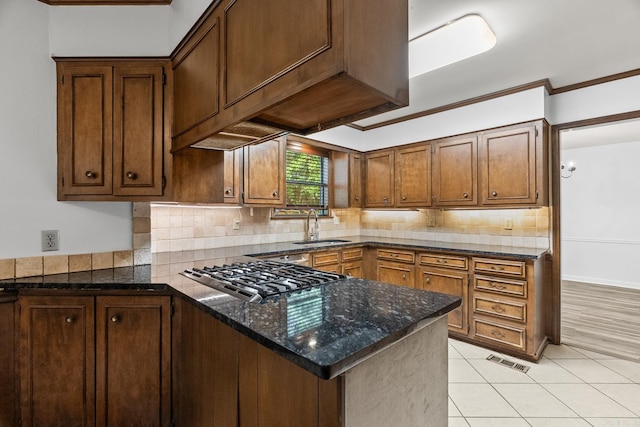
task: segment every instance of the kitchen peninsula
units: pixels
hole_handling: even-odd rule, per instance
[[[138,370],[148,372],[148,367],[157,367],[159,380],[146,389],[157,400],[130,396],[138,411],[161,425],[192,426],[229,425],[281,426],[285,425],[350,426],[399,423],[407,426],[422,425],[427,418],[434,425],[447,425],[447,314],[461,303],[457,297],[354,278],[346,278],[261,304],[245,302],[172,273],[169,280],[160,279],[165,266],[149,266],[22,279],[0,282],[4,295],[17,294],[17,301],[6,300],[5,304],[16,304],[18,331],[17,354],[19,378],[2,378],[2,383],[21,383],[21,395],[16,393],[23,419],[37,421],[38,410],[48,407],[46,403],[32,399],[40,395],[28,387],[36,387],[37,368],[28,363],[36,346],[28,332],[30,318],[39,320],[47,301],[52,304],[50,321],[74,326],[85,318],[84,329],[95,329],[96,344],[92,351],[85,352],[86,342],[80,346],[82,356],[94,351],[97,362],[95,403],[90,392],[78,414],[93,421],[93,412],[98,423],[114,420],[119,409],[130,414],[131,419],[142,419],[117,395],[144,388],[130,385],[126,390],[116,390],[105,372],[116,373],[119,367],[107,365],[109,358],[116,359],[124,353],[140,356]],[[127,349],[101,348],[101,342],[114,343],[109,337],[123,338],[112,329],[132,319],[143,321],[154,318],[139,313],[159,314],[159,352],[150,344],[137,346],[132,338]],[[162,403],[170,382],[173,390],[172,416]],[[174,314],[164,318],[167,306],[145,298],[172,299]],[[86,308],[79,310],[68,298],[84,298]],[[201,262],[221,264],[231,260],[215,256]],[[91,391],[93,375],[86,375],[80,380],[89,382],[86,389]],[[172,348],[170,357],[164,350],[169,336]],[[130,311],[118,311],[125,299]],[[134,324],[129,332],[135,339],[135,330],[142,326]],[[28,305],[29,299],[39,298],[36,304]],[[171,332],[167,334],[166,325],[171,323]],[[169,365],[172,379],[167,379]],[[218,256],[226,251],[214,250]],[[181,261],[190,255],[183,253]],[[102,349],[109,357],[101,356]]]

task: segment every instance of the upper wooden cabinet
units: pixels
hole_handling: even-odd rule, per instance
[[[253,205],[284,206],[286,202],[286,187],[285,174],[286,152],[286,138],[282,137],[278,139],[244,147],[244,190],[243,202],[247,205]]]
[[[546,130],[546,125],[540,122],[530,124],[500,129],[483,133],[480,140],[479,151],[480,179],[479,184],[480,205],[543,205],[547,203],[547,180],[546,148],[543,142],[543,134]]]
[[[170,110],[164,101],[165,70],[169,62],[160,60],[140,61],[89,61],[57,60],[58,86],[58,200],[149,200],[160,199],[163,194],[165,180],[164,175],[167,159],[164,126]]]
[[[218,148],[234,148],[261,139],[271,139],[282,130],[306,134],[360,119],[408,104],[408,52],[407,37],[408,6],[406,0],[370,2],[365,0],[345,0],[341,1],[307,0],[302,8],[297,0],[223,0],[212,5],[180,44],[172,56],[175,76],[175,114],[172,148],[174,152],[194,144]]]
[[[396,206],[401,207],[426,207],[431,206],[431,147],[427,144],[418,144],[406,148],[398,149],[395,154],[395,177],[396,199]]]
[[[331,208],[346,208],[353,207],[358,208],[362,207],[363,198],[363,170],[362,166],[364,157],[363,153],[352,153],[333,151],[331,153],[331,173],[330,188]]]
[[[394,207],[395,203],[395,189],[394,185],[395,173],[395,150],[386,150],[366,154],[365,159],[365,174],[366,180],[365,203],[365,207]]]
[[[433,172],[432,177],[433,203],[435,207],[458,206],[470,206],[477,205],[477,139],[476,135],[447,138],[433,142]]]
[[[224,181],[223,185],[224,189],[224,203],[237,204],[242,203],[243,175],[242,171],[243,163],[243,149],[237,149],[235,150],[229,150],[224,152]]]

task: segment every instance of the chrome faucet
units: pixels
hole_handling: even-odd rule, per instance
[[[304,241],[315,241],[319,240],[318,216],[316,209],[311,208],[308,212],[307,217],[305,237]],[[310,224],[310,216],[313,211],[315,218],[315,224],[313,233],[311,233]]]

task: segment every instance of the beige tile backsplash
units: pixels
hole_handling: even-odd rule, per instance
[[[333,209],[331,215],[338,218],[337,225],[331,217],[320,220],[320,238],[338,238],[344,236],[360,235],[375,237],[396,237],[462,243],[472,243],[545,248],[549,248],[549,208],[533,209],[487,210],[462,210],[444,211],[433,209],[410,211],[378,211],[355,209]],[[168,205],[154,205],[151,209],[151,249],[153,253],[158,253],[252,244],[299,240],[303,239],[305,219],[270,219],[271,208],[211,207]],[[233,224],[236,219],[240,221],[240,229],[234,231]]]

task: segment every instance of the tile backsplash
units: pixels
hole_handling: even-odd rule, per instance
[[[331,210],[332,218],[320,219],[320,238],[334,238],[357,235],[376,237],[394,237],[463,243],[472,243],[543,248],[549,248],[550,212],[549,208],[498,210],[459,210],[443,211],[435,209],[408,211],[389,210],[385,211],[365,210],[352,208]],[[194,250],[242,245],[302,240],[304,235],[305,219],[271,219],[271,208],[218,207],[168,205],[151,205],[151,249],[153,253]],[[234,221],[239,221],[239,229],[234,229]]]

